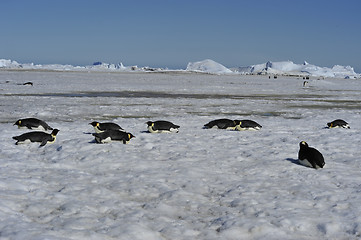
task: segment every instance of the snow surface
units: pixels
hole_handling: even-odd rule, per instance
[[[345,66],[335,65],[333,68],[321,67],[307,63],[306,61],[302,64],[296,64],[291,61],[273,62],[267,62],[267,63],[229,69],[221,64],[209,59],[196,62],[189,62],[185,70],[181,69],[177,69],[173,70],[169,69],[147,67],[129,66],[124,66],[123,63],[116,64],[112,64],[97,62],[90,66],[78,66],[55,64],[50,64],[44,65],[29,63],[31,64],[20,64],[15,61],[3,59],[0,59],[0,68],[9,69],[38,70],[67,71],[87,71],[110,72],[189,72],[193,72],[213,74],[230,74],[253,75],[273,75],[296,76],[301,76],[305,77],[310,76],[324,78],[341,78],[352,79],[361,78],[361,74],[357,74],[351,66]]]
[[[308,87],[303,87],[303,78],[287,77],[269,78],[265,76],[216,75],[189,73],[126,73],[19,71],[1,70],[0,76],[1,119],[0,124],[0,239],[233,239],[357,239],[361,237],[361,154],[360,147],[361,87],[359,80],[328,78],[322,80],[310,79]],[[39,148],[38,144],[16,145],[12,137],[26,131],[12,126],[18,118],[36,117],[46,121],[52,127],[60,129],[55,143]],[[89,123],[94,120],[115,122],[136,136],[127,146],[117,141],[107,144],[93,144],[93,128]],[[264,127],[259,131],[231,131],[202,128],[204,124],[217,118],[252,119]],[[297,164],[298,144],[304,140],[324,154],[326,164],[324,169],[316,170]],[[178,134],[151,134],[146,132],[146,120],[170,120],[181,127]],[[346,120],[352,129],[325,129],[326,123],[338,118]],[[21,84],[32,81],[34,86]]]

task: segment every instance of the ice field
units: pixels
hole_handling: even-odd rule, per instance
[[[317,78],[312,76],[305,88],[303,78],[280,76],[276,79],[267,76],[221,75],[180,72],[157,73],[97,72],[72,72],[36,70],[0,70],[0,97],[1,101],[0,138],[0,239],[180,239],[357,239],[361,237],[361,126],[361,88],[360,79]],[[17,119],[34,117],[44,120],[51,126],[60,130],[55,143],[40,148],[38,143],[16,145],[12,137],[29,131],[12,126]],[[136,137],[125,145],[120,142],[94,144],[92,121],[109,121],[117,123]],[[215,129],[203,129],[203,125],[216,118],[251,119],[264,126],[260,131],[230,131]],[[305,141],[323,154],[326,163],[325,168],[317,170],[299,165],[297,159],[300,141]],[[181,126],[178,134],[148,134],[145,122],[150,120],[167,120]],[[326,129],[326,123],[339,118],[343,119],[350,124],[351,129]],[[21,84],[32,81],[33,86]]]

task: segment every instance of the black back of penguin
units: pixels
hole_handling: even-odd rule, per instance
[[[53,130],[45,121],[35,118],[23,118],[25,119],[20,119],[16,121],[14,125],[16,125],[20,128],[25,127],[29,129],[33,129],[42,128],[45,130]]]
[[[124,129],[119,126],[119,125],[115,123],[109,122],[102,123],[94,121],[95,122],[89,123],[89,124],[93,126],[96,132],[97,133],[98,133],[110,130],[115,130],[124,131]]]
[[[235,128],[236,124],[235,125],[235,121],[228,119],[218,119],[211,121],[203,126],[206,128],[211,128],[216,127],[220,129]]]
[[[315,168],[315,169],[319,168],[323,168],[325,164],[324,158],[323,156],[317,149],[309,147],[307,143],[305,141],[301,141],[299,145],[300,145],[300,149],[298,155],[299,162],[303,165]]]

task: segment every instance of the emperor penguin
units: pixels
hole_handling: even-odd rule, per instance
[[[48,142],[50,143],[54,143],[56,139],[56,136],[59,131],[58,129],[54,129],[50,134],[40,131],[35,131],[22,134],[22,135],[12,137],[14,138],[12,139],[17,140],[16,145],[23,143],[36,142],[41,142],[40,147],[45,146]]]
[[[42,130],[46,131],[49,130],[53,130],[47,123],[39,119],[35,118],[26,118],[22,119],[19,119],[13,124],[18,126],[18,128],[26,128],[34,130]]]
[[[316,149],[314,148],[309,147],[307,143],[305,141],[301,141],[299,145],[300,145],[300,149],[298,155],[299,163],[305,166],[317,169],[322,168],[324,167],[325,163],[323,155]]]
[[[236,124],[234,120],[226,119],[218,119],[211,121],[203,126],[205,127],[203,128],[215,128],[231,130],[235,130],[236,126]]]
[[[109,130],[116,130],[123,131],[125,130],[118,125],[118,124],[110,122],[101,123],[96,121],[92,121],[94,122],[88,123],[93,126],[96,133],[100,133]]]
[[[350,129],[350,128],[349,124],[345,121],[341,119],[337,119],[331,122],[327,123],[328,128],[345,128]]]
[[[103,132],[97,133],[93,133],[94,138],[95,136],[95,141],[98,143],[105,143],[113,141],[122,141],[124,145],[125,144],[129,143],[130,139],[136,137],[130,133],[124,131],[114,130],[108,130]]]
[[[160,121],[150,121],[146,122],[148,130],[151,133],[157,133],[170,132],[174,132],[178,133],[179,131],[180,126],[176,125],[171,122],[162,120],[158,120]]]
[[[240,131],[247,130],[259,130],[263,127],[261,125],[256,122],[252,120],[234,120],[236,124],[236,130]]]

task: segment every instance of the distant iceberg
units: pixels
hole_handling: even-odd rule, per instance
[[[196,62],[189,62],[187,66],[186,71],[200,72],[218,74],[233,73],[233,71],[218,63],[212,60],[208,59],[205,60]]]
[[[265,63],[230,69],[221,64],[209,59],[196,62],[189,62],[187,66],[186,70],[172,70],[168,69],[147,67],[129,66],[124,66],[121,62],[117,64],[112,64],[100,62],[96,62],[92,65],[84,66],[77,66],[57,64],[49,64],[43,65],[31,63],[27,63],[21,64],[15,61],[3,59],[0,59],[0,69],[16,69],[35,70],[39,69],[43,70],[66,71],[91,71],[138,72],[169,72],[173,71],[182,72],[199,72],[213,74],[230,74],[253,75],[274,75],[297,76],[327,77],[336,78],[343,78],[352,79],[361,78],[361,74],[355,73],[354,69],[350,66],[346,66],[336,65],[331,68],[325,67],[320,67],[309,63],[305,61],[303,64],[297,64],[290,61],[273,62],[269,61]]]
[[[350,66],[344,66],[336,65],[332,68],[322,67],[317,66],[309,63],[305,61],[303,64],[296,64],[291,61],[271,62],[270,60],[269,62],[245,67],[240,67],[233,70],[242,74],[266,75],[269,74],[279,75],[298,76],[306,76],[321,77],[344,78],[360,78],[360,74],[355,73],[354,69]]]

